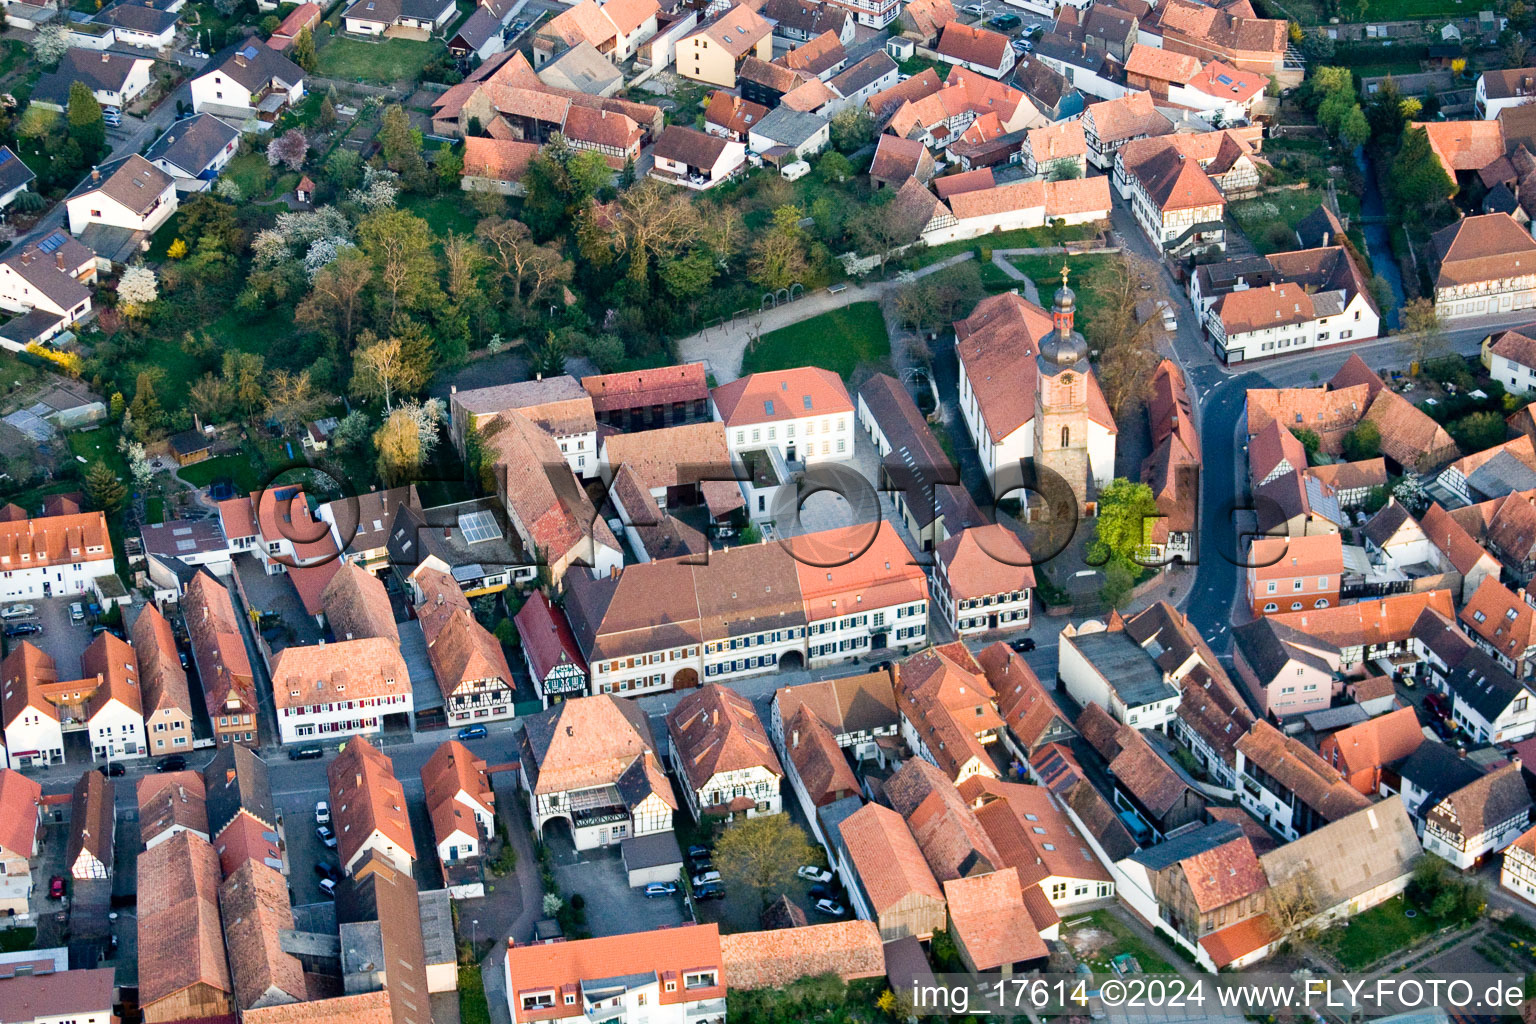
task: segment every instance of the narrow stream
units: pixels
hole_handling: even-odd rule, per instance
[[[1383,315],[1384,326],[1395,328],[1399,326],[1399,311],[1406,300],[1400,271],[1391,246],[1388,227],[1384,221],[1386,212],[1372,161],[1362,146],[1355,151],[1355,159],[1364,176],[1364,190],[1361,198],[1362,220],[1361,229],[1366,239],[1372,270],[1388,282],[1394,298],[1393,309]]]

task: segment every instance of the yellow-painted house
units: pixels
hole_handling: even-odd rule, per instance
[[[729,89],[736,87],[737,72],[744,60],[751,55],[767,61],[772,59],[772,25],[761,15],[745,5],[737,5],[678,42],[676,50],[676,71],[684,77]]]

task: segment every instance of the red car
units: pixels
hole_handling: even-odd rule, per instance
[[[1452,710],[1451,701],[1444,694],[1433,692],[1426,695],[1424,702],[1424,709],[1437,718],[1442,719],[1450,719]]]
[[[59,900],[63,898],[65,891],[65,881],[63,877],[55,875],[51,879],[49,885],[49,899]]]

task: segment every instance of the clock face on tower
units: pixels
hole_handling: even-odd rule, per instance
[[[1074,383],[1074,378],[1071,372],[1064,373],[1061,378],[1061,383],[1064,385],[1069,386]]]

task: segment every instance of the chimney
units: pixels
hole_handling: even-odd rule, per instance
[[[357,772],[355,775],[355,786],[360,788],[361,784],[361,773]]]
[[[91,179],[93,183],[98,183],[100,180],[99,168],[93,168],[91,174]]]
[[[64,258],[61,250],[60,252],[56,252],[56,262],[57,268],[61,271],[65,269]]]
[[[792,749],[798,749],[800,733],[798,729],[792,731]]]

